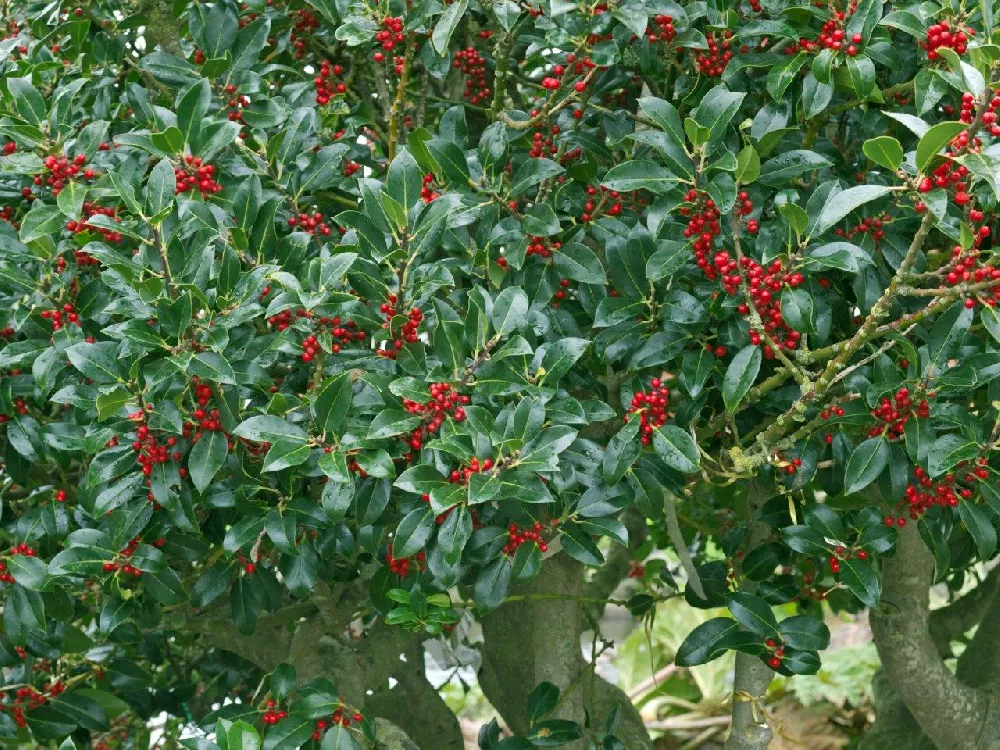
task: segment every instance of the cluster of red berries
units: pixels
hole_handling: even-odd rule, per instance
[[[836,52],[843,51],[850,57],[856,56],[859,51],[858,45],[864,40],[861,34],[855,32],[849,39],[844,29],[847,20],[857,11],[857,0],[852,0],[849,11],[835,10],[824,24],[818,36],[811,40],[804,37],[799,39],[798,44],[789,45],[784,51],[786,55],[795,54],[801,51],[811,53],[818,52],[824,49],[830,49]],[[815,2],[817,8],[827,8],[826,2]]]
[[[853,227],[847,230],[839,227],[834,230],[834,234],[849,239],[853,238],[857,234],[866,234],[870,236],[876,244],[885,236],[884,225],[891,222],[891,218],[889,214],[885,213],[878,217],[866,217],[860,222]]]
[[[929,27],[926,34],[926,40],[919,45],[927,52],[928,60],[935,60],[939,58],[938,48],[950,48],[960,55],[964,54],[967,50],[969,39],[975,36],[975,30],[970,27],[956,23],[953,27],[949,19],[945,18]]]
[[[557,153],[559,149],[551,136],[561,133],[558,125],[553,125],[549,128],[551,135],[547,135],[544,131],[544,124],[540,124],[533,136],[532,147],[529,151],[529,157],[534,158],[541,158],[547,155],[552,155]]]
[[[606,187],[601,186],[600,190],[605,193],[599,200],[599,204],[595,204],[593,199],[598,193],[598,189],[593,186],[588,186],[586,190],[588,198],[583,205],[583,212],[580,217],[581,222],[585,223],[589,223],[593,218],[594,213],[602,209],[607,199],[614,201],[603,213],[610,216],[617,216],[621,214],[623,206],[620,200],[620,192],[612,190],[610,192]]]
[[[787,273],[784,269],[783,261],[777,258],[766,267],[754,260],[745,256],[741,259],[740,264],[747,275],[750,297],[762,321],[765,332],[769,334],[770,344],[774,344],[780,349],[795,350],[802,335],[787,325],[782,315],[779,292],[785,284],[793,288],[804,283],[804,277],[798,272]],[[751,330],[749,336],[752,344],[759,346],[762,342],[762,336],[755,330]],[[770,359],[775,356],[770,345],[765,345],[763,352],[765,358]],[[731,295],[736,293],[736,288],[728,284],[733,278],[729,277],[725,288]],[[744,303],[738,306],[740,314],[749,314],[749,307]]]
[[[361,169],[361,164],[353,161],[348,161],[344,163],[343,172],[345,177],[351,177]]]
[[[340,352],[343,346],[355,341],[364,341],[368,335],[363,331],[357,329],[356,321],[350,320],[342,324],[342,319],[338,316],[333,318],[323,317],[319,319],[319,324],[330,326],[330,333],[334,340],[331,346],[332,353],[336,354]]]
[[[293,228],[296,228],[303,232],[310,234],[314,234],[318,232],[324,236],[328,236],[331,232],[330,226],[326,224],[322,213],[318,212],[314,212],[311,214],[301,213],[297,216],[288,217],[288,225]]]
[[[234,84],[229,84],[224,88],[229,97],[226,104],[228,110],[227,115],[228,119],[234,122],[243,123],[243,108],[250,104],[250,99],[244,95],[239,94]]]
[[[784,469],[785,474],[790,475],[795,475],[802,464],[801,458],[796,457],[788,459],[783,456],[782,452],[778,452],[776,455],[778,465]]]
[[[336,710],[332,714],[329,721],[322,719],[316,720],[316,731],[312,734],[312,739],[319,740],[326,729],[330,726],[336,726],[349,727],[352,722],[359,723],[363,721],[363,717],[361,713],[351,710],[341,702],[341,706]]]
[[[314,79],[314,83],[316,92],[316,103],[321,106],[327,105],[334,96],[345,94],[347,90],[346,86],[342,81],[334,84],[329,80],[331,76],[340,76],[343,72],[343,67],[338,64],[331,65],[329,61],[324,60],[321,65],[318,74]]]
[[[17,148],[17,144],[13,141],[8,141],[2,148],[2,153],[5,155],[10,155],[16,152]]]
[[[470,477],[475,473],[480,473],[489,471],[494,467],[494,463],[492,459],[488,458],[480,462],[477,457],[472,457],[469,461],[468,465],[455,470],[451,471],[449,475],[449,483],[466,485]]]
[[[677,32],[673,24],[673,19],[671,15],[658,14],[652,18],[652,24],[647,25],[646,32],[646,37],[650,43],[662,42],[669,43],[677,36]]]
[[[276,711],[274,709],[278,707],[276,701],[270,698],[266,703],[267,711],[262,715],[261,720],[265,725],[275,725],[287,717],[287,712],[280,709]]]
[[[965,180],[968,175],[968,168],[963,165],[956,165],[951,162],[944,162],[934,169],[931,176],[923,177],[917,185],[917,192],[926,194],[936,187],[950,189],[954,193],[952,199],[955,204],[961,207],[965,207],[972,201],[972,197],[966,190],[967,186]]]
[[[411,566],[411,558],[395,558],[393,555],[391,545],[385,557],[390,572],[404,579],[408,574]],[[421,550],[414,555],[413,559],[422,570],[426,560],[426,553]]]
[[[711,264],[709,256],[713,249],[715,239],[721,232],[721,227],[719,222],[720,212],[714,201],[706,193],[691,189],[685,196],[686,202],[693,205],[679,207],[680,214],[688,218],[688,223],[682,234],[687,238],[694,238],[693,247],[696,263],[710,281],[716,279],[720,272],[725,273],[727,268],[718,269]]]
[[[701,73],[708,77],[720,77],[734,54],[731,48],[732,31],[726,30],[723,35],[721,40],[717,39],[715,33],[711,31],[706,35],[708,47],[707,51],[698,51],[695,56],[695,60]]]
[[[133,450],[138,453],[137,461],[142,468],[142,473],[147,477],[151,476],[155,465],[165,463],[171,460],[175,462],[181,459],[181,453],[176,450],[177,438],[173,436],[169,436],[163,445],[144,422],[146,413],[140,411],[129,415],[132,420],[137,423],[136,434],[137,439],[132,443]]]
[[[62,307],[62,309],[56,308],[52,310],[45,310],[40,313],[41,317],[51,321],[54,332],[58,331],[64,327],[64,322],[63,318],[64,314],[67,322],[73,324],[80,325],[78,316],[73,305],[69,303],[65,303]]]
[[[394,337],[392,345],[380,350],[379,355],[389,359],[395,359],[399,350],[403,347],[404,343],[417,343],[419,326],[423,319],[423,312],[418,308],[411,309],[406,318],[398,335],[393,334],[391,327],[393,318],[399,314],[395,307],[397,295],[389,293],[387,302],[381,304],[380,311],[384,316],[385,322],[381,326],[390,332],[390,335]]]
[[[551,258],[553,250],[558,250],[561,246],[561,242],[552,242],[550,247],[545,237],[530,237],[525,253],[527,256],[534,255],[544,258]]]
[[[391,51],[399,44],[403,43],[405,39],[403,32],[403,21],[402,17],[388,17],[382,22],[383,29],[376,33],[375,37],[376,41],[380,43],[382,50]],[[383,62],[386,56],[381,52],[376,52],[374,58],[376,62]]]
[[[884,434],[891,440],[903,434],[906,423],[913,417],[920,419],[926,419],[929,415],[929,403],[926,399],[922,399],[914,405],[908,388],[900,387],[891,399],[887,396],[883,396],[878,406],[871,410],[871,414],[878,423],[869,430],[869,437],[875,437]]]
[[[54,498],[57,502],[62,503],[67,502],[68,496],[66,489],[58,489],[54,494]]]
[[[1000,105],[1000,95],[995,94],[990,99],[981,117],[981,121],[992,136],[1000,136],[1000,127],[996,110]],[[962,94],[962,102],[959,116],[959,120],[967,124],[972,124],[975,118],[976,101],[974,96],[969,91]],[[943,108],[946,114],[954,114],[954,107],[948,106]]]
[[[27,544],[22,542],[21,544],[14,546],[9,549],[9,555],[13,556],[22,555],[28,557],[35,557],[37,553],[35,549],[31,547]],[[0,561],[0,582],[12,584],[15,582],[14,577],[7,570],[7,563]]]
[[[290,33],[289,40],[294,50],[294,55],[296,59],[301,59],[305,56],[306,50],[306,41],[312,32],[316,31],[320,26],[319,20],[316,16],[305,9],[298,9],[290,12],[289,17],[294,21],[294,28]]]
[[[988,280],[1000,281],[1000,269],[991,265],[980,265],[980,250],[973,248],[966,252],[959,246],[955,246],[952,251],[953,255],[952,266],[944,268],[946,285],[951,286],[971,282],[977,283]],[[1000,282],[997,286],[988,292],[993,295],[985,298],[984,303],[994,308],[1000,298]],[[968,297],[965,301],[965,306],[970,309],[975,306],[975,299]],[[988,227],[981,227],[987,230],[988,237]]]
[[[421,190],[421,198],[426,203],[431,203],[441,195],[431,187],[434,181],[434,174],[425,174],[423,178]]]
[[[0,710],[10,710],[16,725],[21,728],[28,726],[25,711],[37,708],[45,704],[47,696],[32,686],[23,686],[15,690],[13,703],[5,705],[0,705]],[[49,691],[52,696],[60,695],[66,688],[62,682],[57,681],[50,687]]]
[[[955,507],[961,499],[970,500],[974,494],[972,489],[959,483],[959,477],[954,473],[947,473],[941,481],[935,483],[919,465],[914,470],[916,482],[908,484],[899,507],[906,507],[911,520],[915,520],[933,506]],[[970,468],[969,462],[960,462],[957,468],[966,470],[960,481],[967,485],[973,485],[977,482],[988,479],[990,475],[985,457],[979,457]],[[903,525],[901,519],[897,519],[897,525]],[[889,516],[885,523],[889,526]]]
[[[58,196],[63,188],[71,178],[81,173],[85,179],[92,179],[97,175],[93,169],[85,166],[86,158],[85,154],[79,154],[70,161],[67,157],[50,155],[45,158],[44,165],[49,171],[46,176],[36,175],[33,179],[33,184],[37,186],[46,185],[52,189],[53,196]],[[23,188],[31,194],[30,188]]]
[[[834,405],[822,410],[820,415],[823,420],[828,420],[832,417],[843,417],[846,411],[838,405]],[[833,440],[833,433],[827,433],[824,437],[825,442],[828,444],[832,444]]]
[[[839,573],[842,561],[851,559],[852,554],[844,545],[838,545],[834,548],[833,553],[828,560],[828,564],[831,572],[835,574]],[[854,551],[853,556],[860,560],[864,561],[868,559],[868,553],[864,550],[859,549]]]
[[[487,70],[486,65],[486,60],[475,47],[469,46],[464,49],[454,52],[452,67],[460,70],[465,77],[463,95],[474,105],[486,100],[492,92],[488,85],[486,77]]]
[[[551,76],[547,76],[542,79],[540,86],[547,90],[554,91],[558,89],[561,85],[559,79]]]
[[[305,338],[302,343],[303,352],[301,356],[302,361],[306,362],[310,362],[314,359],[315,355],[319,353],[320,347],[318,340],[314,334],[311,334]]]
[[[220,184],[214,180],[215,166],[211,164],[203,164],[202,159],[188,154],[184,159],[186,166],[178,166],[174,168],[176,181],[175,195],[187,192],[200,191],[203,197],[219,192],[222,188]]]
[[[13,220],[13,206],[9,205],[4,205],[0,210],[0,219],[9,223],[15,229],[19,229],[19,224]]]
[[[114,562],[107,562],[102,565],[104,572],[115,572],[120,569],[123,573],[137,577],[141,577],[142,571],[128,563],[121,564]],[[122,550],[120,554],[127,559],[131,558],[141,540],[137,537],[129,541],[126,547]]]
[[[784,649],[781,644],[771,637],[765,640],[765,645],[771,655],[767,660],[767,665],[773,669],[777,669],[781,667],[785,653]]]
[[[523,543],[537,543],[538,549],[543,553],[548,551],[548,545],[542,536],[543,526],[541,523],[536,521],[531,527],[520,528],[515,524],[511,523],[508,527],[508,540],[502,549],[503,554],[512,556]],[[557,520],[553,520],[553,525],[557,525]]]
[[[13,406],[16,412],[22,416],[28,414],[28,406],[22,397],[15,397]],[[0,414],[0,424],[3,424],[9,421],[9,415],[5,414]],[[19,369],[10,371],[10,375],[19,375],[22,371]]]
[[[661,378],[652,378],[650,382],[650,390],[636,392],[633,396],[630,407],[624,417],[624,421],[628,422],[631,414],[638,413],[640,417],[640,433],[642,445],[647,445],[651,443],[653,430],[666,422],[667,416],[666,411],[671,393],[670,389],[662,384]]]
[[[291,325],[292,315],[292,310],[284,310],[274,315],[267,318],[267,323],[271,326],[276,327],[279,332],[285,330]],[[300,310],[297,317],[305,317],[305,310]]]
[[[116,209],[109,207],[102,207],[88,201],[83,204],[82,210],[85,217],[78,221],[71,220],[66,223],[66,229],[75,234],[79,234],[87,232],[97,232],[102,236],[105,242],[116,244],[120,243],[123,238],[121,233],[111,228],[91,226],[86,220],[98,215],[107,217],[115,223],[120,223],[120,219],[116,214]],[[89,259],[82,262],[78,255],[77,259],[78,265],[98,264],[88,253],[82,253],[79,253]]]
[[[469,396],[461,394],[448,383],[432,383],[427,390],[431,400],[425,403],[421,403],[407,399],[403,399],[403,406],[407,413],[424,416],[427,433],[437,432],[447,415],[459,422],[464,421],[466,416],[463,406],[470,403]],[[413,445],[415,449],[420,445]]]
[[[550,305],[554,308],[558,308],[560,304],[567,296],[570,285],[570,279],[561,279],[559,283],[560,288],[555,291],[553,295],[553,301]]]

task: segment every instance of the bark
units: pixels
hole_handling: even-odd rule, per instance
[[[483,618],[482,625],[485,639],[480,683],[485,694],[513,731],[524,734],[528,729],[525,717],[528,695],[540,681],[552,682],[562,690],[561,700],[552,717],[582,722],[588,714],[593,726],[601,726],[615,708],[620,709],[618,735],[628,750],[651,750],[652,745],[640,715],[624,693],[594,673],[582,654],[580,636],[589,624],[582,604],[576,601],[547,599],[509,602]],[[563,553],[546,559],[541,572],[533,582],[511,593],[520,594],[557,592],[567,596],[580,596],[584,589],[583,566]],[[583,741],[564,746],[569,750],[579,750],[587,745]]]
[[[774,673],[759,657],[737,652],[735,664],[734,689],[732,707],[732,723],[729,736],[725,746],[726,750],[762,750],[768,746],[772,737],[772,732],[763,714],[762,705]],[[768,498],[767,492],[754,481],[748,489],[746,504],[748,531],[746,549],[752,549],[766,540],[770,533],[769,527],[754,520],[753,516]],[[740,590],[752,593],[757,590],[757,583],[746,579],[740,584]]]
[[[929,631],[929,608],[928,593],[933,573],[933,559],[920,538],[915,523],[901,529],[895,554],[884,563],[882,603],[879,609],[871,613],[870,619],[874,639],[885,673],[919,726],[936,746],[953,750],[994,750],[1000,748],[1000,718],[987,693],[963,683],[947,668]]]
[[[242,636],[234,631],[226,602],[216,610],[185,618],[185,626],[201,635],[206,645],[232,652],[269,672],[282,663],[292,664],[300,684],[322,676],[332,681],[347,702],[380,719],[378,733],[380,750],[463,750],[464,744],[458,719],[425,677],[423,638],[397,627],[375,625],[357,642],[344,636],[344,624],[366,594],[367,586],[351,585],[335,591],[324,584],[317,587],[315,601],[292,604],[275,614],[262,618],[253,636]],[[397,682],[390,688],[390,678]]]

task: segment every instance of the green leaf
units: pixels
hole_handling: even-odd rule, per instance
[[[902,147],[898,140],[890,136],[880,136],[865,141],[862,148],[866,156],[877,164],[893,171],[897,170],[902,162],[904,154]]]
[[[757,180],[761,173],[761,163],[760,158],[755,148],[751,145],[746,145],[737,156],[737,168],[734,176],[737,183],[743,185],[750,184]]]
[[[216,431],[203,431],[200,439],[193,446],[188,457],[188,469],[192,482],[199,492],[203,492],[211,483],[219,469],[225,464],[228,453],[228,442],[224,433]]]
[[[358,742],[354,737],[350,730],[341,726],[334,726],[326,731],[321,744],[321,750],[360,750],[360,746]]]
[[[846,66],[851,85],[859,99],[867,99],[876,86],[876,70],[874,62],[866,55],[861,54],[855,57],[847,57]]]
[[[71,364],[87,378],[98,383],[108,384],[122,381],[118,374],[118,344],[111,342],[102,342],[90,343],[82,342],[69,347],[65,352]]]
[[[717,86],[703,95],[698,106],[692,114],[692,118],[699,126],[709,129],[711,139],[719,139],[739,108],[746,94],[739,92],[730,92],[725,87]]]
[[[875,481],[887,466],[890,454],[888,442],[882,437],[874,437],[864,441],[853,451],[846,464],[844,481],[846,494],[850,494],[860,491]]]
[[[656,453],[668,466],[684,473],[692,473],[698,470],[701,462],[696,443],[689,433],[674,425],[665,425],[653,430],[652,444]]]
[[[621,430],[612,437],[605,449],[602,468],[604,479],[610,486],[617,483],[640,455],[642,447],[639,439],[640,419],[631,419]]]
[[[740,631],[739,623],[727,617],[717,617],[702,623],[692,630],[677,649],[674,662],[678,667],[692,667],[714,660],[728,651],[727,641]]]
[[[881,593],[881,582],[874,570],[868,563],[854,558],[841,561],[839,576],[841,580],[860,601],[868,607],[873,609],[878,606]]]
[[[297,678],[296,669],[292,664],[286,663],[282,663],[277,666],[271,674],[268,681],[270,692],[279,700],[285,698],[295,687]]]
[[[34,125],[39,125],[46,119],[47,109],[43,95],[32,85],[30,77],[16,78],[11,77],[6,79],[6,84],[13,100],[15,111],[26,121]]]
[[[936,155],[955,137],[966,130],[969,126],[961,122],[948,121],[936,124],[921,136],[916,148],[916,165],[919,172],[925,173]]]
[[[152,168],[144,191],[145,207],[145,212],[148,216],[155,217],[173,203],[175,198],[176,180],[173,167],[167,159],[162,159]]]
[[[500,292],[495,299],[491,319],[495,331],[498,336],[504,337],[523,325],[525,321],[529,305],[527,294],[519,287],[508,287]]]
[[[39,591],[46,589],[48,578],[48,567],[45,562],[35,557],[30,557],[26,555],[10,555],[7,559],[8,571],[14,578],[17,583],[27,589]]]
[[[504,556],[494,560],[481,570],[476,579],[474,586],[474,599],[478,610],[482,613],[486,613],[496,609],[502,604],[508,593],[511,577],[511,562],[508,557]]]
[[[893,188],[888,186],[872,185],[861,185],[844,190],[838,193],[824,205],[820,213],[815,229],[815,234],[822,234],[860,207],[892,192]]]
[[[322,433],[335,435],[340,428],[350,408],[353,397],[353,387],[351,379],[348,373],[343,373],[327,380],[322,384],[313,404],[313,412],[317,430]]]
[[[393,538],[393,555],[398,558],[409,557],[424,549],[435,528],[434,514],[429,507],[420,507],[410,512],[400,520]]]
[[[216,352],[207,351],[196,354],[190,361],[187,368],[189,373],[212,382],[222,384],[236,384],[236,376],[228,361]]]
[[[552,712],[558,704],[560,693],[560,689],[552,683],[543,681],[537,685],[528,696],[527,717],[529,724],[533,724],[544,716]]]
[[[987,561],[991,559],[997,548],[997,534],[988,511],[982,506],[963,500],[958,505],[959,514],[964,524],[970,533],[975,543],[981,559]]]
[[[643,189],[659,194],[666,192],[671,189],[679,182],[679,178],[660,165],[655,162],[646,160],[634,160],[621,163],[608,170],[601,182],[603,186],[611,190],[616,190],[624,192]]]
[[[786,287],[781,293],[781,309],[782,315],[788,325],[795,330],[804,333],[814,332],[815,328],[815,314],[813,298],[805,289]]]
[[[279,417],[270,415],[253,416],[240,424],[233,430],[233,435],[255,442],[275,442],[282,439],[288,442],[303,442],[307,441],[307,435],[303,429]]]
[[[794,648],[809,651],[822,651],[829,647],[830,633],[825,623],[817,617],[809,615],[801,615],[786,618],[779,623],[779,630],[783,644]]]
[[[793,551],[812,556],[823,556],[829,554],[830,549],[822,534],[805,525],[788,526],[781,531],[784,541]]]
[[[262,750],[297,750],[309,741],[315,729],[315,720],[307,716],[293,711],[285,719],[270,727],[265,735]],[[324,750],[330,749],[324,745]]]
[[[928,471],[932,478],[941,476],[962,461],[969,461],[978,457],[980,450],[978,445],[975,441],[958,434],[947,434],[936,439],[929,449],[927,465]]]
[[[422,417],[418,415],[413,415],[397,409],[389,409],[381,412],[372,420],[367,437],[372,440],[389,438],[412,430],[422,421]]]
[[[749,345],[738,352],[729,365],[723,378],[722,391],[723,400],[729,413],[734,413],[742,400],[753,386],[760,369],[763,355],[760,346]]]
[[[445,55],[448,49],[451,38],[460,21],[467,11],[468,7],[468,0],[458,0],[446,8],[444,13],[438,21],[433,30],[431,40],[434,47],[441,56]]]
[[[762,599],[752,594],[741,592],[736,592],[727,595],[727,605],[734,617],[743,627],[752,632],[764,636],[771,636],[778,633],[778,624],[771,607]]]

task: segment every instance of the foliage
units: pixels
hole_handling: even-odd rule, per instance
[[[677,649],[677,665],[696,666],[734,650],[752,654],[783,675],[815,673],[830,639],[817,603],[852,612],[880,605],[881,565],[903,524],[915,523],[935,556],[938,580],[961,580],[963,570],[996,554],[1000,499],[996,479],[1000,269],[991,263],[999,162],[992,8],[857,0],[847,6],[791,0],[679,4],[666,0],[613,3],[423,2],[107,3],[74,7],[13,2],[3,48],[0,179],[0,396],[4,539],[0,657],[6,683],[0,738],[110,742],[114,716],[226,720],[228,743],[243,747],[255,722],[264,749],[352,747],[375,736],[374,719],[338,697],[337,676],[304,682],[282,666],[259,693],[260,667],[200,641],[195,619],[222,611],[233,639],[316,609],[324,585],[361,585],[364,629],[380,623],[447,638],[463,610],[486,616],[562,552],[592,568],[632,555],[642,591],[629,601],[634,613],[652,618],[658,602],[677,595],[671,574],[639,565],[652,548],[680,544],[689,606],[727,610],[697,626]],[[545,718],[560,705],[534,693],[525,736],[500,742],[496,724],[480,737],[484,747],[557,746],[587,735],[615,749],[618,715]],[[637,511],[648,521],[651,543],[629,534],[624,517]],[[795,601],[799,613],[778,619],[770,606]],[[724,549],[723,561],[703,556],[705,537]],[[190,716],[234,693],[242,701]]]

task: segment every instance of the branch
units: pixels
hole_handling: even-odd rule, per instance
[[[901,529],[895,552],[884,564],[882,606],[870,614],[871,629],[881,662],[890,680],[923,730],[938,747],[981,747],[975,741],[959,744],[962,738],[977,738],[983,736],[990,713],[989,699],[985,694],[960,682],[945,665],[928,630],[929,608],[928,593],[933,573],[933,559],[919,535],[916,524],[911,524]]]
[[[688,550],[678,523],[676,507],[676,497],[664,487],[664,507],[669,537],[676,550],[681,564],[687,575],[687,581],[699,598],[704,600],[706,598],[703,585]]]
[[[850,360],[863,346],[876,337],[882,320],[886,317],[892,304],[899,294],[903,279],[907,277],[921,249],[934,221],[932,214],[928,212],[914,235],[906,255],[880,299],[873,306],[860,330],[844,344],[813,384],[803,388],[803,394],[763,432],[757,436],[753,451],[745,454],[739,449],[734,450],[733,460],[738,470],[746,472],[752,471],[766,462],[773,451],[771,444],[788,434],[794,423],[802,420],[809,405],[823,399],[839,372],[845,368]]]
[[[402,70],[398,83],[395,97],[392,103],[389,115],[389,130],[387,147],[389,162],[394,158],[399,134],[399,129],[409,76],[416,47],[416,44],[412,44],[407,47],[404,58]]]
[[[940,655],[945,658],[951,654],[950,641],[969,631],[980,622],[995,597],[1000,579],[1000,566],[996,566],[976,588],[948,605],[932,611],[929,616],[929,632],[937,647]]]

